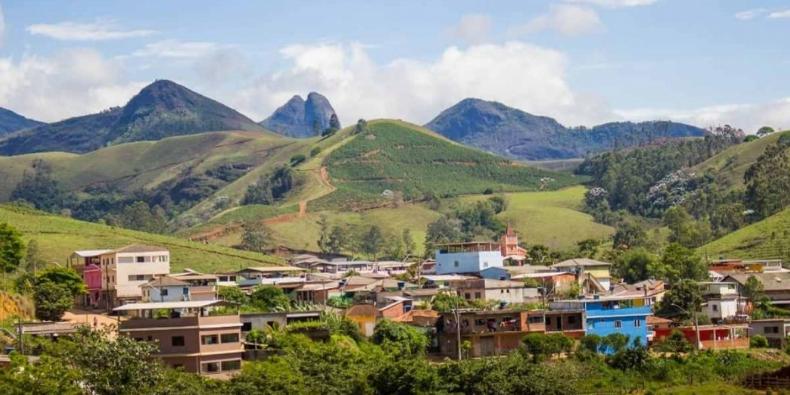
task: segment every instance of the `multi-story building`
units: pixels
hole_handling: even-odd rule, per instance
[[[585,299],[557,301],[550,304],[551,310],[560,311],[579,311],[584,312],[586,334],[595,334],[603,337],[615,333],[627,335],[631,342],[636,342],[647,346],[648,334],[646,318],[652,314],[651,298],[642,296],[636,297],[625,297],[612,296]]]
[[[451,281],[451,287],[455,289],[459,296],[467,300],[474,300],[489,301],[506,304],[511,304],[522,303],[532,300],[537,300],[539,296],[537,288],[527,288],[524,282],[519,281],[515,281],[484,279],[468,279],[470,280]]]
[[[736,283],[732,282],[699,282],[702,297],[704,301],[699,312],[704,314],[716,323],[734,319],[738,316],[741,310],[738,292]]]
[[[559,271],[574,273],[581,286],[586,282],[590,284],[585,287],[593,289],[602,288],[597,292],[604,293],[609,291],[611,284],[611,276],[610,271],[611,263],[604,262],[586,258],[575,258],[566,260],[553,265],[552,268]]]
[[[205,375],[232,374],[240,370],[243,350],[241,335],[242,324],[238,314],[209,316],[208,312],[212,307],[222,304],[222,301],[182,301],[158,303],[132,303],[117,307],[113,310],[119,313],[127,312],[133,315],[130,319],[119,322],[119,333],[141,341],[157,342],[159,349],[157,356],[168,365],[175,368],[182,368],[186,371]],[[163,310],[171,311],[166,318],[155,318]]]
[[[138,245],[132,245],[113,250],[101,250],[75,251],[72,255],[70,260],[72,265],[82,276],[88,292],[83,302],[83,306],[107,308],[129,302],[140,301],[142,297],[141,286],[155,277],[168,274],[170,270],[170,254],[166,248],[161,247]]]
[[[522,265],[527,258],[527,250],[519,246],[518,236],[511,226],[508,224],[505,233],[500,238],[500,252],[504,259]]]
[[[459,329],[461,344],[468,342],[471,347],[468,351],[470,357],[478,357],[504,354],[519,348],[524,335],[531,333],[561,333],[571,337],[578,338],[584,334],[584,328],[583,311],[569,312],[496,310],[491,311],[469,310],[458,311],[457,320],[455,312],[443,313],[437,324],[440,351],[443,355],[456,357],[458,353],[457,345]]]
[[[217,277],[213,275],[194,273],[184,273],[178,274],[159,276],[142,285],[142,301],[147,302],[164,302],[197,300],[213,300],[217,299]]]
[[[436,252],[436,274],[442,275],[447,274],[478,274],[483,271],[490,268],[503,268],[503,258],[499,244],[491,242],[468,242],[442,245]]]

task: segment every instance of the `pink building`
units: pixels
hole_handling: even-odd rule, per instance
[[[83,279],[86,285],[87,293],[85,303],[87,305],[95,308],[99,306],[99,302],[101,298],[102,286],[102,272],[100,267],[95,264],[88,264],[83,270]]]

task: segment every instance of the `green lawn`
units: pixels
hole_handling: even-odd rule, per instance
[[[566,249],[574,246],[579,241],[587,239],[608,239],[615,229],[606,225],[595,223],[591,216],[581,211],[584,195],[586,188],[582,186],[575,186],[555,191],[506,193],[508,204],[507,209],[499,215],[502,220],[512,225],[520,235],[520,239],[529,245],[542,244],[554,249]],[[489,198],[483,194],[459,198],[463,202],[469,202]]]
[[[698,250],[702,255],[714,258],[721,256],[729,258],[779,258],[790,259],[790,207],[772,216],[726,235],[721,238],[699,248]]]
[[[282,263],[281,259],[256,253],[237,250],[226,247],[189,241],[185,239],[130,230],[75,220],[64,217],[51,215],[28,209],[6,205],[0,205],[0,222],[6,222],[22,232],[25,241],[36,239],[44,259],[50,262],[64,264],[72,251],[82,249],[116,248],[131,244],[142,244],[162,246],[170,249],[172,262],[172,271],[178,271],[187,268],[207,272],[237,269],[241,267]]]

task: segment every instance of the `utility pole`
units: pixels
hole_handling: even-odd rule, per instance
[[[702,349],[702,345],[701,341],[697,313],[695,308],[693,312],[689,312],[689,311],[681,307],[676,304],[671,305],[686,313],[692,315],[694,323],[695,331],[695,349],[699,351]],[[715,336],[715,330],[714,332],[714,338]]]
[[[456,295],[455,302],[455,306],[454,313],[455,311],[456,331],[457,353],[457,357],[458,361],[462,361],[461,338],[461,333],[460,318],[459,311],[458,296]]]

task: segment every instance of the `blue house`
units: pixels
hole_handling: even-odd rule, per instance
[[[640,296],[603,296],[590,299],[566,300],[550,303],[551,310],[583,311],[585,319],[585,333],[598,335],[602,337],[615,333],[619,333],[629,336],[629,346],[635,341],[642,345],[647,345],[648,336],[647,317],[652,314],[651,299]]]
[[[436,252],[436,275],[455,274],[479,274],[487,269],[503,267],[503,257],[498,243],[486,242],[469,242],[465,243],[459,243],[442,245]],[[504,274],[497,272],[488,278],[498,279]]]

